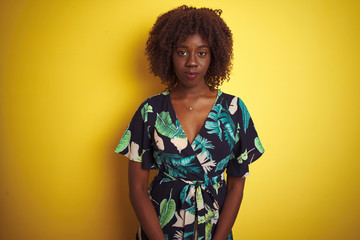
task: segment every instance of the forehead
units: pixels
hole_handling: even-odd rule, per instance
[[[209,43],[199,34],[193,34],[188,36],[182,41],[180,40],[176,45],[176,47],[187,47],[191,46],[204,47],[209,47]]]

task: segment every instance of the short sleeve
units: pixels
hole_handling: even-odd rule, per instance
[[[137,162],[141,162],[144,169],[156,169],[156,167],[152,152],[151,143],[151,136],[149,132],[150,125],[149,124],[149,113],[152,113],[152,107],[145,100],[140,106],[135,113],[128,127],[122,137],[118,145],[114,151],[125,156],[131,160]]]
[[[248,165],[255,161],[264,153],[264,149],[261,143],[253,122],[248,110],[243,101],[239,98],[238,102],[237,125],[237,130],[235,134],[235,144],[232,153],[232,155],[229,161],[227,169],[227,174],[232,176],[241,177],[247,177],[249,174],[249,167]]]

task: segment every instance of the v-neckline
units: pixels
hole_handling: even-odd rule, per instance
[[[194,144],[195,139],[197,139],[200,134],[205,126],[206,123],[212,110],[213,110],[219,98],[219,97],[222,93],[218,88],[217,93],[217,95],[215,100],[203,123],[197,134],[196,133],[195,137],[191,143],[190,143],[189,139],[184,130],[180,121],[178,117],[171,101],[170,93],[168,94],[169,102],[171,110],[173,113],[176,119],[175,120],[179,122],[179,126],[181,127],[184,134],[187,140],[188,145],[192,146],[193,142]]]

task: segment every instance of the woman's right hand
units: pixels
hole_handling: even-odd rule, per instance
[[[141,226],[141,227],[149,239],[154,240],[165,240],[165,237],[161,228],[157,215],[149,197],[147,191],[149,175],[149,170],[142,169],[142,163],[129,160],[128,174],[129,188],[129,192],[130,200]]]

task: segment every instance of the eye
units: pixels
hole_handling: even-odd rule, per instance
[[[207,52],[203,51],[202,51],[198,53],[199,56],[203,56],[202,57],[207,55]]]
[[[187,52],[183,50],[180,50],[176,53],[181,56],[186,56],[187,54]]]

